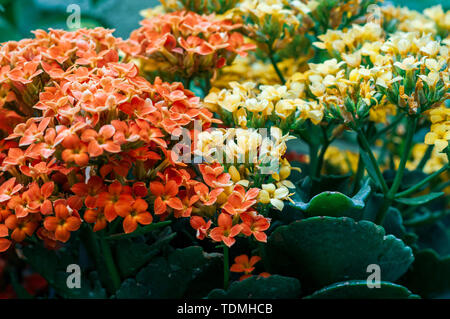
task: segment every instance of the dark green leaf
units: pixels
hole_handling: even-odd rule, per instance
[[[352,218],[312,217],[276,229],[269,238],[266,248],[272,272],[299,278],[304,286],[319,287],[333,283],[353,279],[367,279],[367,266],[371,264],[378,264],[381,268],[383,279],[387,281],[395,281],[406,271],[413,260],[412,250],[401,241],[392,235],[386,235],[383,228],[368,221],[355,222]]]
[[[396,202],[403,204],[412,206],[423,205],[445,194],[442,192],[432,192],[430,193],[425,195],[409,198],[398,198],[397,197]]]
[[[236,281],[231,284],[227,291],[220,289],[215,289],[210,292],[207,298],[210,299],[292,299],[300,297],[300,284],[298,280],[294,278],[291,278],[278,275],[273,275],[267,278],[253,276],[242,281]]]
[[[432,249],[426,249],[415,254],[415,260],[412,266],[402,279],[401,283],[416,293],[426,298],[450,298],[450,257],[440,258]]]
[[[222,282],[222,276],[218,274],[222,268],[222,259],[220,254],[206,254],[199,246],[192,246],[182,249],[178,249],[173,252],[166,258],[162,257],[158,257],[154,259],[146,266],[139,271],[134,282],[128,281],[123,291],[133,291],[133,295],[146,292],[139,298],[182,298],[186,296],[188,291],[193,291],[198,294],[197,298],[206,295],[210,290],[220,286]],[[209,274],[209,278],[204,278],[205,274]],[[125,294],[122,292],[118,297]],[[189,297],[194,297],[190,293]],[[211,268],[216,271],[210,271]]]
[[[355,280],[351,281],[343,282],[333,284],[313,293],[313,294],[305,298],[308,299],[394,299],[417,298],[420,297],[413,294],[405,287],[392,283],[383,281],[379,283],[380,287],[369,288],[367,285],[367,281],[362,281]]]
[[[151,245],[144,243],[136,243],[130,240],[126,240],[119,242],[116,248],[117,264],[122,277],[128,277],[134,274],[160,252],[161,248],[168,244],[176,235],[176,233],[172,233],[161,238]]]

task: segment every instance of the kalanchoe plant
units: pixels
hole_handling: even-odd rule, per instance
[[[450,203],[450,141],[449,14],[438,6],[421,13],[402,8],[378,7],[375,19],[373,1],[163,1],[161,6],[143,12],[147,19],[125,40],[114,37],[112,29],[36,30],[32,38],[0,44],[0,288],[5,296],[56,296],[68,298],[380,298],[440,297],[450,291],[448,223]],[[67,287],[67,265],[82,266],[81,289]],[[370,290],[367,276],[370,269],[380,269],[381,275]],[[29,268],[36,272],[34,287],[29,286]]]

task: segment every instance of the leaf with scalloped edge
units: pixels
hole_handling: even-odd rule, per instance
[[[295,278],[291,278],[278,275],[272,275],[271,277],[265,278],[257,276],[253,276],[242,281],[234,281],[227,290],[219,289],[215,289],[210,292],[207,297],[209,299],[292,299],[300,297],[300,282]]]
[[[333,284],[321,289],[304,298],[307,299],[412,299],[419,298],[419,296],[411,293],[407,288],[390,282],[383,281],[379,282],[380,287],[369,288],[367,285],[367,281],[363,280],[353,280],[351,281],[341,282]]]
[[[350,213],[352,217],[358,217],[354,210],[352,213],[351,210],[364,208],[366,199],[370,193],[371,190],[368,179],[358,193],[354,196],[350,197],[340,192],[334,191],[325,191],[314,196],[307,202],[294,199],[292,206],[301,210],[311,216],[327,216],[338,217],[345,216]]]
[[[313,217],[294,222],[289,225],[279,227],[270,235],[266,248],[269,263],[271,267],[270,272],[299,278],[303,286],[316,288],[342,281],[356,279],[368,279],[367,267],[371,264],[378,264],[381,268],[381,275],[384,281],[395,281],[406,272],[414,259],[411,249],[393,235],[387,235],[382,227],[368,221],[355,222],[353,219],[345,217],[340,218],[328,217]]]
[[[402,278],[400,283],[425,298],[450,298],[450,256],[444,257],[439,257],[435,251],[431,249],[426,249],[415,253],[415,260],[412,266]]]

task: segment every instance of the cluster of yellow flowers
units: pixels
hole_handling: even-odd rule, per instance
[[[434,144],[437,150],[441,151],[447,147],[450,139],[450,108],[448,108],[442,105],[429,111],[429,119],[432,124],[430,130],[425,137],[425,143],[429,145],[433,145]]]
[[[284,158],[287,148],[286,141],[296,138],[288,134],[283,135],[282,130],[277,127],[273,126],[269,130],[265,129],[245,128],[212,129],[200,132],[197,137],[194,153],[209,163],[219,163],[227,168],[233,182],[242,186],[260,188],[259,198],[260,202],[266,204],[271,203],[275,208],[282,210],[284,205],[283,201],[290,200],[291,193],[289,189],[294,189],[295,185],[287,179],[291,172],[291,164]],[[252,175],[252,183],[248,180]],[[260,178],[255,178],[256,174]]]
[[[289,128],[293,128],[298,127],[307,120],[311,120],[314,124],[319,124],[324,116],[323,107],[316,101],[307,101],[300,98],[303,94],[304,87],[302,83],[297,82],[293,82],[288,85],[262,85],[257,88],[255,82],[246,82],[242,84],[232,81],[229,85],[230,89],[220,89],[213,88],[204,100],[208,108],[212,111],[218,113],[223,121],[227,124],[234,124],[244,128],[247,127],[264,127],[270,123],[279,127],[284,131]]]
[[[394,105],[409,114],[419,114],[429,109],[439,106],[448,96],[447,90],[450,86],[448,69],[449,59],[449,46],[433,39],[428,35],[421,35],[411,32],[407,33],[401,32],[396,33],[383,40],[384,34],[381,28],[375,24],[369,23],[363,26],[356,25],[345,31],[328,31],[324,36],[320,37],[321,42],[315,43],[317,47],[325,49],[335,58],[319,64],[309,64],[311,70],[292,76],[291,81],[302,81],[308,89],[309,97],[317,99],[324,107],[330,118],[339,119],[346,123],[351,123],[370,114],[370,120],[377,122],[385,122],[387,114],[395,114],[397,110]]]
[[[379,24],[370,22],[361,26],[356,24],[345,30],[329,30],[324,34],[318,36],[319,41],[313,43],[313,45],[320,49],[326,49],[331,56],[344,60],[351,66],[356,67],[361,64],[361,56],[370,56],[372,63],[375,58],[379,49],[381,42],[384,38],[384,31]]]
[[[230,82],[239,82],[244,78],[248,81],[254,82],[260,85],[271,85],[278,84],[280,81],[272,64],[270,63],[259,60],[253,55],[249,55],[246,57],[242,57],[238,56],[230,66],[226,66],[219,70],[218,75],[212,82],[213,87],[222,89],[224,88],[228,88]],[[305,68],[307,59],[303,57],[297,58],[288,58],[279,63],[278,62],[278,67],[284,75],[289,77],[298,72],[300,72]]]
[[[303,1],[265,0],[242,0],[230,13],[236,21],[243,21],[246,35],[257,43],[259,48],[270,55],[275,52],[283,49],[292,42],[294,37],[304,35],[313,25],[313,21],[308,14],[318,6],[318,1],[306,1],[306,5]]]
[[[428,160],[423,167],[423,172],[427,174],[431,174],[437,171],[443,167],[448,161],[447,156],[443,153],[440,152],[437,148],[433,148],[433,150]],[[425,154],[428,148],[427,144],[420,143],[422,144],[416,144],[412,149],[411,156],[411,160],[407,162],[406,168],[410,170],[416,169],[418,165],[421,161]]]
[[[405,7],[383,6],[381,8],[383,23],[387,29],[395,27],[397,30],[405,32],[418,32],[427,34],[438,35],[444,38],[448,36],[450,31],[450,11],[444,12],[441,5],[438,5],[424,10],[423,14],[414,10],[411,10]]]
[[[358,164],[358,153],[350,150],[343,150],[337,147],[333,146],[329,146],[326,152],[324,157],[326,165],[324,166],[326,174],[339,174],[356,173]]]

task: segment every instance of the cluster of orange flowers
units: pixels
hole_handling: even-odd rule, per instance
[[[199,15],[193,12],[179,11],[154,17],[150,19],[146,19],[141,22],[142,27],[132,32],[130,38],[119,47],[131,57],[139,59],[144,71],[155,71],[175,74],[183,78],[190,78],[206,73],[208,74],[232,62],[237,55],[246,56],[248,51],[257,47],[253,44],[245,43],[243,35],[234,31],[242,26],[229,20],[217,20],[214,15]]]
[[[8,249],[13,242],[21,242],[35,234],[52,249],[69,240],[71,233],[77,231],[85,221],[93,226],[93,231],[99,231],[116,221],[121,221],[125,233],[133,232],[141,225],[152,224],[154,217],[163,220],[172,214],[176,217],[191,217],[191,224],[197,231],[197,237],[201,239],[208,236],[215,241],[231,246],[239,233],[248,236],[254,235],[257,240],[266,241],[264,232],[269,226],[269,220],[257,214],[252,207],[256,204],[258,189],[246,189],[240,185],[234,185],[230,176],[221,165],[199,164],[200,177],[195,172],[195,168],[180,161],[172,150],[174,143],[171,136],[180,136],[184,128],[194,135],[194,122],[199,121],[202,130],[209,128],[215,121],[212,113],[201,106],[200,99],[180,83],[166,83],[157,78],[152,84],[139,75],[139,68],[132,62],[120,63],[118,47],[124,42],[113,37],[110,30],[98,28],[90,30],[82,29],[75,32],[54,31],[35,31],[35,38],[0,45],[0,109],[3,137],[0,143],[0,252]],[[183,13],[174,16],[184,16],[184,26],[211,28]],[[224,48],[235,52],[240,45]],[[235,36],[230,35],[227,41],[234,44]]]

